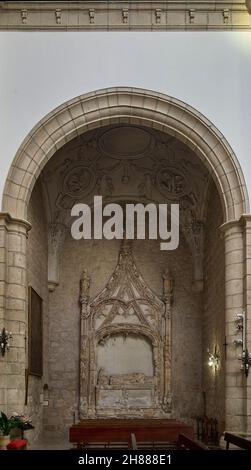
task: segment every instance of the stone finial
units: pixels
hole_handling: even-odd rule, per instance
[[[56,21],[57,24],[61,24],[61,17],[62,13],[61,9],[56,9],[55,13]]]
[[[159,24],[161,23],[162,10],[159,8],[155,9],[155,11],[156,23]]]
[[[96,23],[95,22],[95,10],[93,9],[89,9],[89,22],[92,24]]]
[[[128,9],[123,9],[122,12],[122,19],[124,24],[127,24],[128,22],[128,18],[129,14]]]
[[[21,19],[23,24],[26,24],[27,22],[28,15],[28,11],[26,9],[22,9],[21,12]]]

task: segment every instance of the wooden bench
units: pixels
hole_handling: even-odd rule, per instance
[[[194,440],[187,436],[183,434],[179,434],[177,445],[180,450],[209,450],[209,448],[204,444],[196,440]]]
[[[251,440],[249,440],[243,437],[231,433],[225,432],[224,435],[224,439],[226,442],[226,450],[229,450],[229,445],[232,444],[242,449],[247,450],[251,450]]]
[[[109,420],[103,419],[97,420],[84,420],[78,424],[72,426],[69,431],[69,441],[74,444],[79,448],[87,447],[93,443],[107,443],[107,446],[115,442],[128,443],[128,448],[130,448],[132,444],[131,434],[136,436],[137,442],[156,442],[161,443],[168,442],[176,444],[178,439],[179,434],[183,433],[192,439],[194,435],[192,427],[183,423],[177,422],[175,420],[149,419],[142,420],[136,419],[114,419]]]

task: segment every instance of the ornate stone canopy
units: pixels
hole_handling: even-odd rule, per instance
[[[117,266],[106,286],[94,299],[90,300],[89,295],[90,280],[86,271],[84,271],[80,284],[81,324],[80,361],[80,411],[81,417],[119,417],[128,416],[128,412],[133,416],[160,416],[171,411],[171,346],[170,342],[171,316],[171,287],[170,274],[166,272],[164,276],[164,292],[163,299],[159,298],[144,281],[136,266],[133,257],[131,243],[123,239]]]

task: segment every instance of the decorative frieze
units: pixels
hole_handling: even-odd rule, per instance
[[[145,31],[157,30],[161,31],[174,30],[247,30],[251,30],[251,20],[249,12],[251,8],[250,0],[220,1],[199,1],[195,0],[185,1],[160,2],[142,1],[138,0],[127,2],[128,8],[122,8],[119,0],[111,1],[99,0],[101,1],[57,2],[40,2],[36,1],[12,2],[1,2],[0,29],[7,30],[16,30],[20,29],[31,30],[105,30],[136,30]],[[27,22],[27,11],[29,11],[29,22]],[[21,24],[18,12],[21,13]],[[196,11],[196,22],[195,19],[195,9]]]

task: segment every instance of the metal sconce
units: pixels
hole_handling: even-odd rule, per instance
[[[7,349],[8,350],[9,348],[9,339],[12,338],[12,333],[7,331],[5,328],[3,328],[0,334],[0,344],[1,352],[2,356],[4,356]]]
[[[208,350],[207,350],[209,357],[208,361],[208,365],[211,367],[214,367],[215,371],[218,369],[219,364],[220,360],[220,356],[218,351],[216,345],[213,353],[211,353],[208,348]]]
[[[236,316],[235,321],[237,333],[241,333],[241,337],[235,340],[234,341],[235,346],[242,346],[242,353],[239,359],[240,360],[242,361],[241,369],[245,372],[246,377],[247,377],[249,372],[249,368],[251,367],[251,355],[248,351],[247,347],[246,334],[246,323],[245,312],[241,313],[238,313]]]

